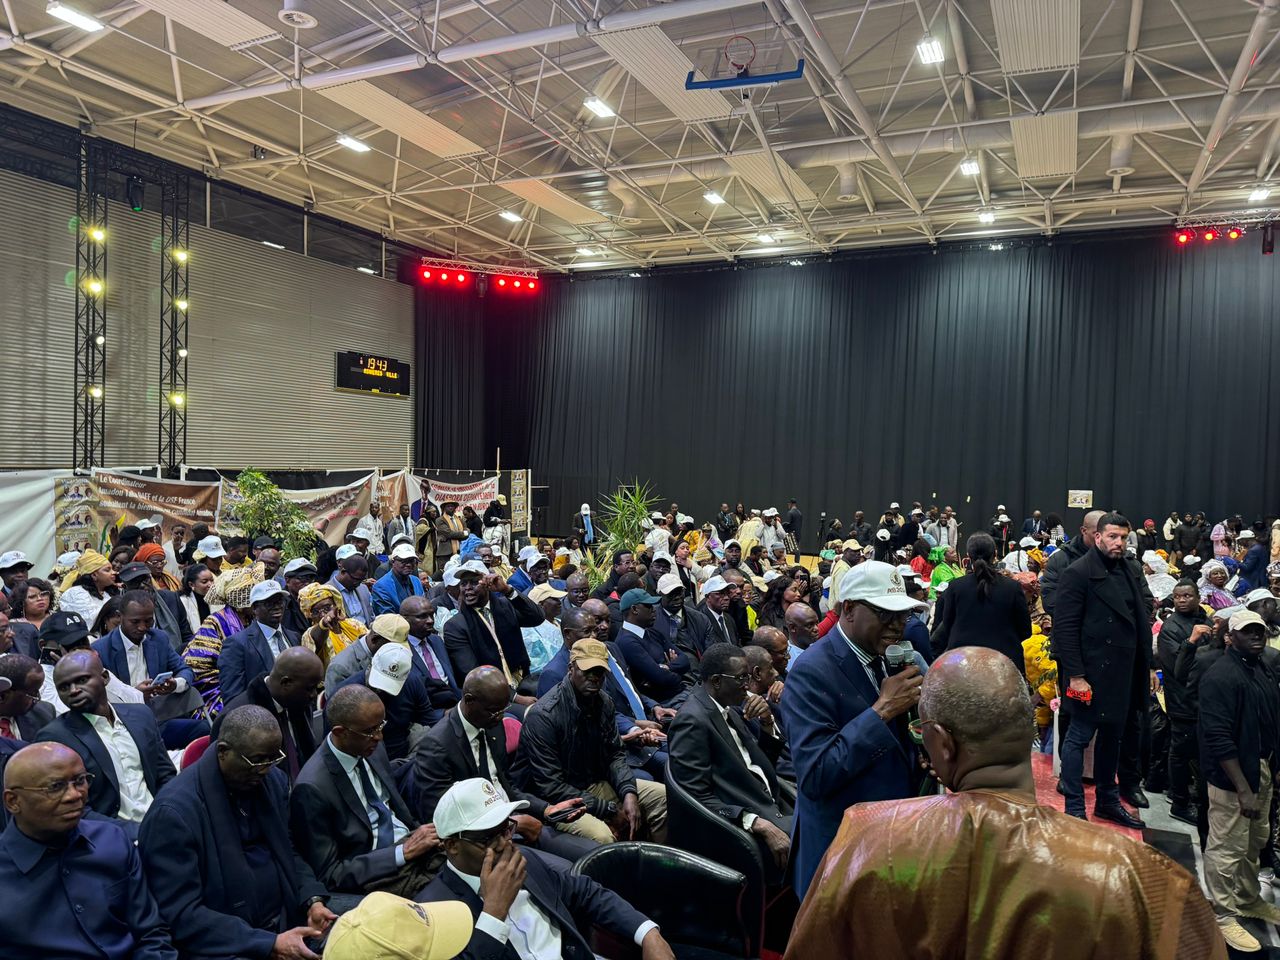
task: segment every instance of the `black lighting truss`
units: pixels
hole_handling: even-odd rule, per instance
[[[77,181],[75,343],[73,448],[72,463],[75,470],[86,471],[101,463],[104,455],[107,300],[107,252],[104,240],[107,223],[107,155],[99,141],[82,138],[79,144],[79,173]]]
[[[161,268],[158,462],[169,476],[177,477],[180,466],[186,458],[187,423],[188,261],[190,227],[189,218],[189,182],[186,176],[179,175],[162,182],[162,233]]]

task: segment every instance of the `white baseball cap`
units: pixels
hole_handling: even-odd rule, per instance
[[[1256,538],[1256,535],[1252,529],[1244,528],[1237,536],[1237,540],[1250,539]]]
[[[274,579],[269,579],[254,585],[251,590],[250,595],[250,605],[260,602],[268,600],[273,597],[285,593],[284,589],[279,582]]]
[[[728,550],[727,549],[733,546],[737,546],[741,549],[742,546],[740,541],[736,539],[731,539],[724,543],[724,549]]]
[[[529,558],[533,556],[539,555],[539,551],[534,545],[525,545],[519,552],[517,558],[518,563],[522,564]]]
[[[549,563],[548,557],[538,552],[534,555],[528,556],[521,562],[526,571],[530,571],[535,567],[543,563]]]
[[[418,555],[411,543],[400,543],[395,546],[390,555],[392,559],[419,559]]]
[[[891,535],[888,529],[882,528],[876,532],[876,539],[883,541],[890,541]]]
[[[918,573],[908,564],[901,564],[896,567],[897,571],[904,579],[909,578],[918,578]]]
[[[9,551],[0,555],[0,569],[7,569],[21,565],[32,566],[23,552],[19,551]]]
[[[343,544],[336,549],[335,554],[336,561],[340,562],[358,553],[357,548],[352,544]]]
[[[1019,546],[1022,548],[1033,548],[1038,546],[1039,541],[1030,536],[1025,536],[1019,542]]]
[[[355,529],[347,535],[346,539],[350,540],[361,539],[367,542],[372,541],[374,538],[371,531],[366,527],[358,525]]]
[[[459,586],[459,581],[457,577],[457,567],[446,569],[442,579],[442,583],[446,588]]]
[[[674,573],[669,573],[664,575],[658,580],[657,587],[657,592],[661,595],[665,595],[684,585],[678,575]]]
[[[890,503],[889,508],[891,510],[895,510],[895,511],[900,509],[900,504],[896,501]]]
[[[555,554],[557,558],[571,555],[571,551],[566,547],[561,547],[556,549]]]
[[[72,567],[77,563],[81,556],[81,551],[68,551],[58,556],[55,564],[59,567],[67,568]]]
[[[206,557],[214,558],[225,557],[226,553],[221,539],[218,535],[212,534],[201,539],[197,545],[196,551],[202,554]]]
[[[1010,522],[1010,518],[1006,513],[1002,513],[997,517],[998,522],[1005,523]]]
[[[490,571],[482,561],[477,560],[473,560],[462,564],[455,568],[452,572],[459,582],[464,574],[473,574],[483,577],[490,576]]]
[[[701,594],[704,597],[729,588],[729,583],[722,577],[718,575],[713,575],[702,585]]]
[[[927,609],[927,605],[913,599],[907,595],[903,577],[893,565],[873,560],[863,563],[847,571],[841,579],[836,602],[853,601],[862,601],[878,608],[895,612],[905,612]]]
[[[778,512],[776,508],[771,507],[764,510],[762,515],[766,517],[773,517],[778,515]]]
[[[772,581],[780,578],[782,576],[777,571],[769,570],[764,573],[762,580],[767,584],[771,583]]]
[[[661,560],[665,561],[669,564],[673,564],[673,559],[669,552],[664,550],[654,551],[651,561],[651,563],[655,563]]]
[[[528,807],[528,801],[509,801],[505,794],[486,779],[472,778],[455,783],[446,791],[437,804],[433,820],[437,835],[443,839],[452,838],[463,832],[479,832],[493,829],[505,823],[513,813]]]
[[[315,566],[311,561],[304,557],[290,559],[284,566],[281,572],[287,578],[294,575],[299,572],[308,572],[313,576],[317,574],[317,570]]]
[[[655,521],[660,521],[664,519],[664,514],[658,511],[652,511],[649,518]]]
[[[133,525],[140,531],[160,526],[161,524],[148,518],[141,518]]]
[[[399,695],[411,672],[412,656],[408,645],[390,641],[379,648],[372,660],[367,676],[368,687],[390,693],[394,696]]]
[[[1249,607],[1256,603],[1270,599],[1276,599],[1269,589],[1261,587],[1252,590],[1242,598],[1242,603],[1245,607]]]

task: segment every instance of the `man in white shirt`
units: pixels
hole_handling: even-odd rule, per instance
[[[785,548],[784,533],[779,515],[776,508],[770,507],[763,511],[762,515],[763,525],[759,535],[759,542],[764,547],[766,557],[772,557],[774,544],[779,544]]]
[[[646,547],[650,552],[651,556],[658,553],[669,553],[670,532],[667,519],[660,512],[653,512],[650,518],[654,524],[653,529],[647,533],[644,542]]]
[[[477,922],[464,957],[516,956],[521,960],[592,960],[594,955],[586,939],[592,925],[640,945],[642,960],[674,960],[674,954],[656,926],[617,895],[588,878],[552,870],[544,862],[512,845],[513,813],[528,806],[525,801],[509,802],[487,779],[475,778],[457,783],[444,794],[436,808],[435,825],[449,861],[418,899],[425,903],[460,900],[468,905]]]
[[[159,789],[176,775],[150,708],[142,704],[109,704],[102,662],[94,651],[74,651],[63,656],[54,669],[55,688],[68,710],[42,729],[36,740],[61,743],[79,753],[92,779],[87,805],[99,813],[120,820],[132,839]]]
[[[39,636],[42,647],[55,644],[60,647],[62,657],[74,650],[90,651],[88,624],[77,612],[55,611],[47,617],[41,628]],[[116,677],[104,668],[106,676],[106,693],[109,703],[145,703],[145,697],[141,691]],[[44,677],[41,689],[41,700],[51,704],[58,715],[68,711],[65,703],[58,697],[53,679],[53,667],[47,667],[44,671]]]

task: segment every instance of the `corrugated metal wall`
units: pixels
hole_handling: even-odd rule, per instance
[[[378,353],[414,363],[413,290],[407,286],[193,225],[191,232],[188,418],[188,463],[229,467],[248,465],[276,468],[402,467],[414,430],[413,400],[335,391],[333,352],[343,350]],[[0,467],[68,466],[71,458],[74,294],[65,277],[74,267],[73,192],[0,170],[0,210],[8,227],[0,232],[0,385]],[[160,248],[159,218],[112,203],[109,214],[106,464],[150,464],[156,459]]]

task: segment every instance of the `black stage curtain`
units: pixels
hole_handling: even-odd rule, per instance
[[[783,508],[788,497],[799,499],[811,546],[821,510],[848,523],[855,508],[873,518],[892,500],[954,505],[969,532],[982,528],[999,502],[1020,522],[1033,508],[1063,513],[1070,532],[1081,513],[1065,509],[1067,489],[1092,489],[1096,505],[1162,521],[1171,508],[1254,515],[1275,512],[1280,472],[1280,388],[1269,375],[1280,355],[1275,258],[1260,256],[1256,233],[1229,247],[1175,249],[1167,230],[1138,236],[1107,234],[989,250],[985,246],[863,255],[803,265],[660,272],[644,278],[548,279],[538,298],[419,295],[424,324],[418,359],[428,398],[419,418],[429,458],[453,457],[456,467],[500,445],[504,463],[531,466],[535,484],[549,485],[549,532],[567,526],[569,514],[625,479],[640,478],[701,522],[724,501]]]

